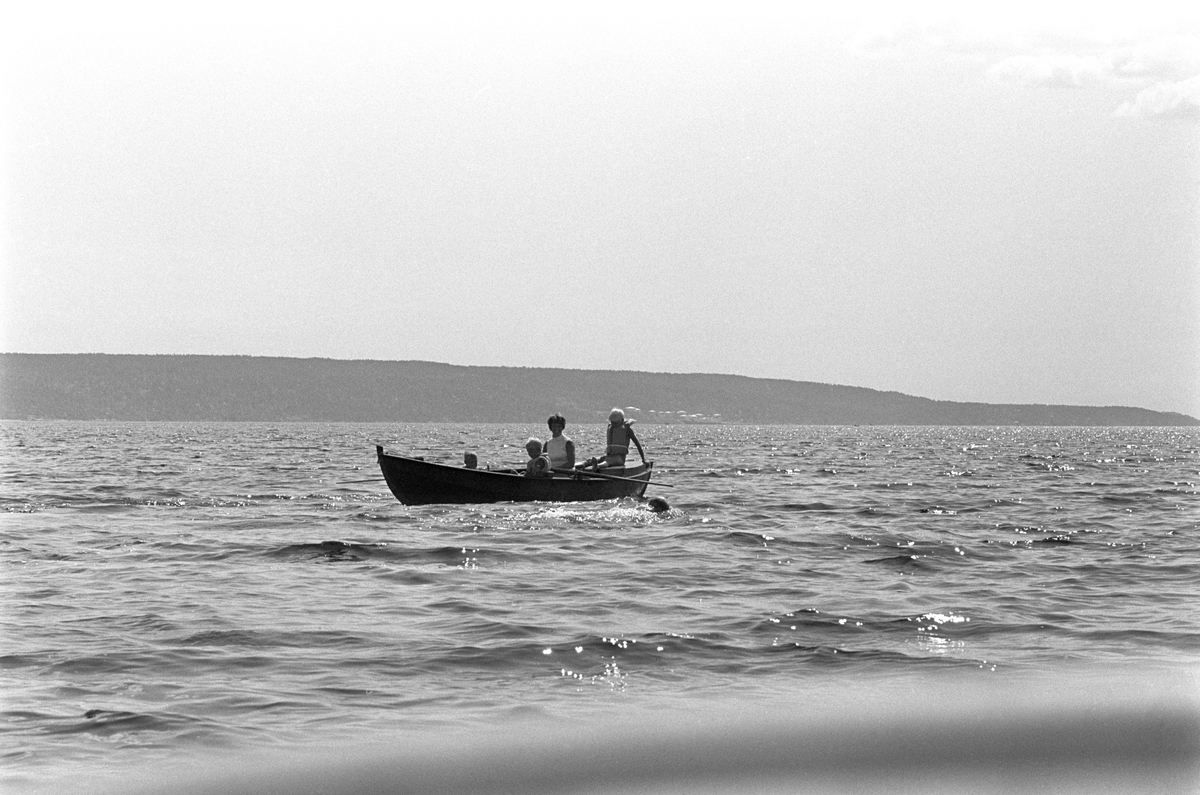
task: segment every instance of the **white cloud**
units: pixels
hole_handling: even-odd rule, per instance
[[[1008,8],[991,7],[991,11],[941,5],[913,7],[873,19],[874,27],[863,29],[851,47],[861,55],[899,55],[915,51],[940,51],[951,57],[968,57],[990,65],[985,70],[991,79],[1023,86],[1101,87],[1130,96],[1115,112],[1116,117],[1143,119],[1200,119],[1200,10],[1200,5],[1189,11],[1147,0],[1136,7],[1125,5],[1109,7],[1041,0],[1034,0]]]
[[[1119,117],[1142,119],[1152,119],[1156,118],[1169,119],[1200,119],[1200,75],[1174,82],[1168,81],[1160,82],[1140,92],[1134,100],[1124,102],[1113,115]]]
[[[1115,75],[1123,77],[1156,77],[1164,79],[1175,79],[1200,73],[1200,35],[1173,35],[1154,38],[1127,46],[1115,48],[1106,55]]]
[[[1092,83],[1131,80],[1143,81],[1154,78],[1179,80],[1196,74],[1200,69],[1200,36],[1173,35],[1158,37],[1083,54],[1062,49],[1052,49],[1034,54],[1013,55],[988,68],[988,75],[994,79],[1032,85],[1081,86]]]
[[[1099,57],[1062,54],[1021,55],[1008,58],[992,66],[988,71],[988,75],[997,80],[1018,82],[1033,85],[1053,85],[1080,86],[1090,82],[1104,81],[1110,72],[1109,67]]]

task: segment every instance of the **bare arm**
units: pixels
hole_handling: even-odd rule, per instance
[[[646,459],[643,448],[635,434],[631,425],[628,429],[629,437],[636,447],[643,463],[646,463]]]

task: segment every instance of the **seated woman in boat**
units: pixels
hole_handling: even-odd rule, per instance
[[[529,477],[552,477],[550,458],[544,454],[542,442],[536,438],[530,438],[525,445],[530,458],[526,466],[525,475]]]
[[[548,426],[552,434],[552,438],[546,441],[544,451],[549,457],[553,468],[560,469],[573,469],[576,463],[574,442],[563,434],[566,422],[562,415],[556,413],[548,419]]]
[[[632,427],[633,421],[626,421],[624,413],[620,408],[613,408],[609,416],[609,425],[606,430],[606,452],[603,459],[592,458],[580,468],[589,468],[597,470],[611,468],[624,468],[631,441],[638,449],[640,454],[644,457],[644,453]]]

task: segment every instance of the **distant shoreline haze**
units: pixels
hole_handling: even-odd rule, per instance
[[[543,368],[463,366],[429,362],[200,355],[34,354],[4,353],[0,355],[0,419],[17,420],[458,422],[531,422],[560,411],[572,424],[603,423],[611,406],[629,407],[628,416],[644,423],[684,423],[858,425],[1198,426],[1200,420],[1184,414],[1127,407],[966,403],[935,400],[868,388],[718,374],[683,374]]]

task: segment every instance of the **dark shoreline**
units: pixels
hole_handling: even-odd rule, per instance
[[[1183,414],[1130,407],[968,403],[936,400],[867,388],[717,374],[683,374],[542,368],[460,366],[428,362],[232,356],[1,353],[0,358],[0,419],[171,421],[524,422],[558,411],[575,423],[603,423],[611,406],[632,407],[629,415],[643,422],[710,424],[1068,426],[1198,426],[1200,420]]]

